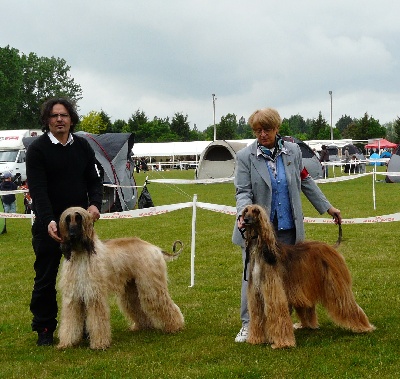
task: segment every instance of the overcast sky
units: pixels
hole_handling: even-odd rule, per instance
[[[151,119],[155,116],[172,118],[177,111],[187,114],[192,129],[195,123],[200,131],[213,124],[212,93],[216,94],[216,122],[229,112],[247,118],[254,110],[264,107],[275,107],[283,117],[299,114],[305,118],[317,118],[320,110],[329,124],[331,117],[331,90],[333,126],[344,113],[359,119],[366,112],[384,124],[400,117],[400,72],[399,68],[400,6],[398,0],[276,0],[72,0],[61,2],[46,0],[0,0],[0,47],[10,46],[25,54],[33,52],[39,56],[63,58],[71,68],[71,75],[83,90],[83,98],[79,103],[81,115],[103,109],[113,120],[122,119],[126,120],[139,108]]]

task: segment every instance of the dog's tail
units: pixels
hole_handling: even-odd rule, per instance
[[[163,250],[162,251],[165,261],[172,261],[178,258],[182,251],[184,246],[182,241],[178,240],[177,240],[173,243],[172,250],[174,252],[170,253]],[[180,245],[179,250],[177,250],[177,245]]]

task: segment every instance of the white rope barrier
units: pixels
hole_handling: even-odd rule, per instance
[[[179,203],[129,211],[101,214],[100,219],[112,220],[119,219],[127,219],[153,216],[163,214],[177,210],[192,207],[191,248],[190,288],[194,286],[195,278],[195,257],[196,235],[196,229],[197,207],[206,210],[236,216],[237,211],[235,207],[225,205],[197,202],[197,195],[194,194],[193,201],[184,203]],[[361,224],[382,223],[400,221],[400,213],[362,218],[342,219],[342,224]],[[334,223],[333,219],[327,218],[318,218],[304,217],[304,223],[325,224],[330,224]],[[2,212],[0,217],[5,218],[24,218],[31,219],[35,215],[29,214],[6,213]]]
[[[0,191],[0,195],[17,194],[26,193],[30,191],[27,189],[22,189],[24,190],[20,190],[4,191]]]
[[[177,210],[192,207],[192,223],[191,246],[191,254],[190,287],[194,287],[195,271],[195,247],[197,207],[206,210],[236,216],[236,207],[224,205],[207,203],[197,201],[197,195],[194,195],[193,200],[189,202],[165,205],[148,208],[119,212],[101,214],[100,219],[107,220],[124,219],[128,219],[153,216],[168,213]],[[385,215],[362,218],[342,219],[342,224],[364,224],[394,222],[400,221],[400,213],[396,213]],[[315,181],[321,184],[325,183],[345,181],[355,179],[369,175],[373,175],[373,192],[374,210],[375,208],[375,185],[376,175],[381,175],[400,176],[400,172],[391,173],[387,172],[376,172],[375,166],[373,172],[354,175],[348,175],[327,179],[319,179]],[[220,179],[190,180],[170,179],[145,180],[148,183],[187,184],[202,184],[230,182],[234,178],[222,178]],[[29,219],[33,222],[34,214],[25,214],[0,212],[0,218]],[[304,217],[304,223],[313,224],[331,224],[335,221],[330,218],[318,218]],[[0,195],[14,193],[16,194],[29,192],[26,190],[17,190],[15,191],[0,191]],[[116,185],[106,185],[114,187]]]
[[[213,184],[220,183],[233,182],[234,178],[235,177],[231,177],[227,178],[205,179],[195,179],[191,180],[177,179],[151,179],[147,180],[149,184],[150,183],[172,184]]]

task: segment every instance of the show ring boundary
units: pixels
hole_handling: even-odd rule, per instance
[[[190,287],[194,287],[195,271],[196,223],[196,210],[199,208],[215,212],[236,216],[237,211],[235,207],[231,206],[201,202],[197,201],[197,195],[195,194],[192,201],[167,205],[155,206],[150,208],[138,209],[127,211],[101,214],[100,219],[112,220],[121,219],[128,219],[153,216],[164,214],[181,209],[192,208],[191,252],[191,270]],[[342,224],[367,224],[393,222],[400,221],[400,212],[391,214],[361,218],[342,219]],[[345,180],[356,179],[368,175],[373,175],[373,188],[374,208],[375,210],[375,192],[374,185],[375,179],[377,174],[396,176],[400,176],[400,173],[391,173],[385,172],[379,173],[375,172],[370,173],[327,179],[315,180],[319,183],[337,182]],[[160,179],[146,181],[149,183],[190,184],[199,183],[199,180]],[[29,219],[32,221],[34,214],[30,214],[8,213],[0,212],[0,218]],[[331,224],[335,221],[330,218],[320,218],[304,217],[304,223],[325,224]],[[233,178],[227,178],[225,179],[207,180],[201,181],[208,184],[213,183],[219,183],[233,180]],[[28,192],[27,190],[17,190],[15,191],[0,191],[0,195],[13,193],[18,194]]]

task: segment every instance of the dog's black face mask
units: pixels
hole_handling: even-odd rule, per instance
[[[66,222],[68,227],[69,234],[69,237],[71,241],[79,241],[82,237],[82,217],[79,213],[75,213],[74,221],[76,222],[72,223],[71,222],[71,217],[69,214],[66,218]]]
[[[94,249],[94,244],[92,239],[86,237],[84,229],[83,221],[83,217],[80,213],[76,212],[72,215],[66,215],[65,221],[67,228],[68,237],[64,239],[61,245],[61,249],[64,256],[68,261],[71,257],[72,251],[80,252],[85,251],[90,254],[95,252]]]

